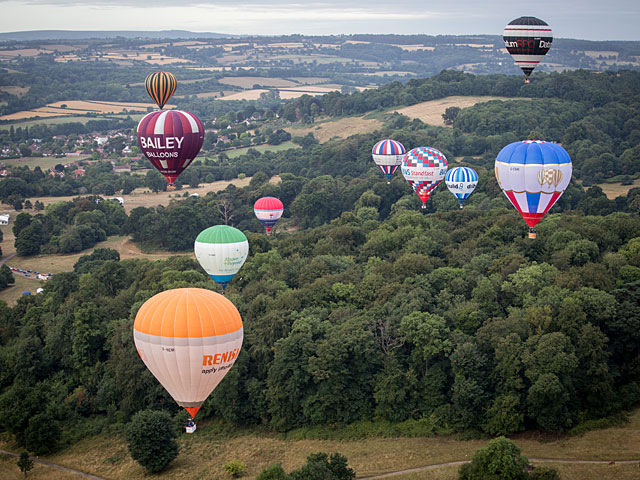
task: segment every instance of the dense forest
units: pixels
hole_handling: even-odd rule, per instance
[[[16,245],[25,254],[80,251],[113,234],[129,235],[143,247],[189,252],[199,231],[213,224],[227,223],[246,232],[251,254],[226,293],[242,314],[246,336],[238,361],[199,412],[199,418],[217,418],[234,425],[260,426],[274,430],[351,425],[363,435],[380,427],[401,436],[459,432],[499,436],[529,429],[560,432],[637,406],[640,388],[640,188],[611,201],[597,185],[584,190],[589,181],[638,173],[638,99],[640,73],[596,74],[584,71],[538,76],[523,96],[521,80],[503,76],[477,77],[456,72],[352,95],[332,94],[313,100],[324,115],[342,115],[456,94],[492,94],[533,97],[509,103],[494,101],[450,114],[453,128],[433,127],[401,115],[388,115],[381,131],[275,153],[252,151],[238,158],[201,159],[189,168],[193,182],[242,174],[253,176],[250,185],[197,197],[177,198],[167,207],[135,208],[128,216],[118,202],[87,196],[47,206],[36,215],[20,214],[15,220]],[[38,295],[21,297],[13,308],[0,301],[0,428],[30,450],[41,454],[129,420],[139,409],[156,408],[178,415],[179,408],[147,370],[135,350],[131,335],[134,316],[144,301],[162,290],[184,287],[217,288],[195,261],[181,254],[164,261],[121,259],[115,250],[99,249],[77,261],[72,271],[55,275]],[[537,240],[526,239],[527,226],[500,191],[492,171],[496,153],[507,143],[531,136],[562,142],[574,160],[574,180],[538,228]],[[371,146],[383,137],[393,137],[409,148],[429,144],[478,171],[481,181],[463,210],[442,184],[431,197],[425,210],[399,174],[388,186],[370,158]],[[66,184],[77,179],[47,179],[42,173],[23,169],[0,182],[0,197],[41,195],[50,183]],[[251,209],[256,198],[267,195],[279,197],[285,205],[285,225],[296,227],[266,238]],[[115,182],[118,177],[98,164],[86,182]],[[297,120],[311,112],[310,97],[294,101]],[[69,184],[74,195],[82,187],[95,194],[90,184]],[[267,181],[276,173],[282,181],[274,185]]]

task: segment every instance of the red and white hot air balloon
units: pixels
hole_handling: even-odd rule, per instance
[[[254,207],[254,212],[259,221],[261,222],[266,230],[268,236],[269,236],[273,227],[282,216],[284,207],[281,201],[274,197],[262,197],[255,202]]]
[[[202,146],[204,138],[204,126],[197,116],[189,112],[177,110],[151,112],[142,118],[138,125],[137,130],[138,143],[145,156],[160,173],[172,184],[182,171],[186,169],[199,152]]]

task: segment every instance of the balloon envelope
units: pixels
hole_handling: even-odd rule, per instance
[[[512,21],[504,28],[503,35],[503,39],[507,50],[511,55],[517,65],[521,68],[525,75],[525,80],[528,84],[530,74],[550,49],[553,38],[551,27],[545,22],[535,17],[521,17]]]
[[[223,292],[228,284],[243,265],[248,255],[249,247],[246,236],[239,230],[226,225],[217,225],[203,230],[195,240],[194,249],[196,257],[201,266],[217,284],[221,285]]]
[[[168,72],[164,72],[160,72],[152,73],[146,77],[145,84],[146,91],[149,95],[159,107],[161,110],[174,93],[177,87],[177,81],[174,75]]]
[[[553,143],[541,141],[521,141],[509,144],[502,149],[497,156],[495,163],[495,174],[499,185],[509,200],[531,228],[530,237],[535,239],[535,232],[533,228],[544,216],[564,192],[569,184],[572,173],[572,164],[570,156],[562,146]]]
[[[448,167],[446,157],[439,150],[429,147],[418,147],[406,153],[403,159],[401,170],[404,177],[412,187],[423,203],[422,208],[426,208],[426,202],[431,194],[442,180],[445,176]]]
[[[478,181],[478,175],[476,171],[467,167],[456,167],[446,172],[445,182],[449,190],[456,198],[459,202],[461,208],[466,198],[473,192],[477,185]]]
[[[136,315],[133,330],[134,341],[139,355],[149,370],[179,405],[187,409],[191,416],[195,416],[200,407],[233,365],[239,353],[243,339],[243,326],[239,312],[231,302],[221,295],[208,290],[196,288],[181,288],[162,292],[152,297],[143,304]]]
[[[259,221],[260,221],[266,230],[268,236],[269,235],[273,227],[280,218],[282,216],[284,207],[281,201],[274,197],[262,197],[255,202],[254,207],[254,212]]]
[[[204,138],[204,128],[197,116],[189,112],[177,110],[155,111],[144,116],[140,121],[137,128],[138,143],[142,151],[155,168],[159,170],[169,183],[173,183],[180,174],[198,154],[202,146]]]
[[[391,139],[387,139],[379,141],[375,144],[372,150],[372,156],[375,163],[380,169],[387,179],[387,183],[389,183],[393,175],[402,162],[406,149],[401,143]]]

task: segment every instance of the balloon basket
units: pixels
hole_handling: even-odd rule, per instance
[[[459,206],[460,209],[463,209],[463,205],[461,203]]]
[[[189,434],[191,434],[195,432],[197,428],[195,424],[192,426],[185,426],[185,432]]]
[[[421,208],[424,209],[426,209],[426,204],[422,204]]]
[[[530,228],[529,231],[528,238],[531,239],[536,239],[536,230],[534,228]]]
[[[387,181],[387,183],[389,186],[391,182],[389,181]]]
[[[530,79],[529,78],[525,78],[525,82],[523,83],[528,84],[530,83]]]

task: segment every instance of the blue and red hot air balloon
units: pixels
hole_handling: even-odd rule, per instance
[[[144,116],[139,123],[137,130],[138,143],[142,151],[155,168],[156,167],[171,185],[184,169],[188,167],[191,162],[198,154],[202,146],[204,138],[204,126],[197,116],[189,112],[177,110],[169,110],[167,111],[154,111]]]
[[[403,157],[406,152],[405,148],[401,143],[391,139],[386,139],[376,143],[372,150],[372,156],[375,162],[387,179],[387,183],[390,183],[392,176],[401,164]]]
[[[255,202],[254,207],[254,212],[259,221],[261,222],[265,229],[269,237],[272,229],[282,215],[284,207],[281,201],[274,197],[262,197]]]
[[[444,154],[435,148],[429,147],[418,147],[406,153],[403,159],[401,170],[404,177],[414,190],[422,202],[422,208],[426,208],[426,202],[435,189],[445,176],[448,168],[447,160]]]
[[[562,146],[553,143],[541,141],[522,141],[509,144],[502,149],[497,156],[495,163],[495,174],[499,185],[509,200],[524,219],[530,228],[529,238],[536,238],[535,226],[553,206],[569,185],[572,173],[572,162],[570,156]]]

